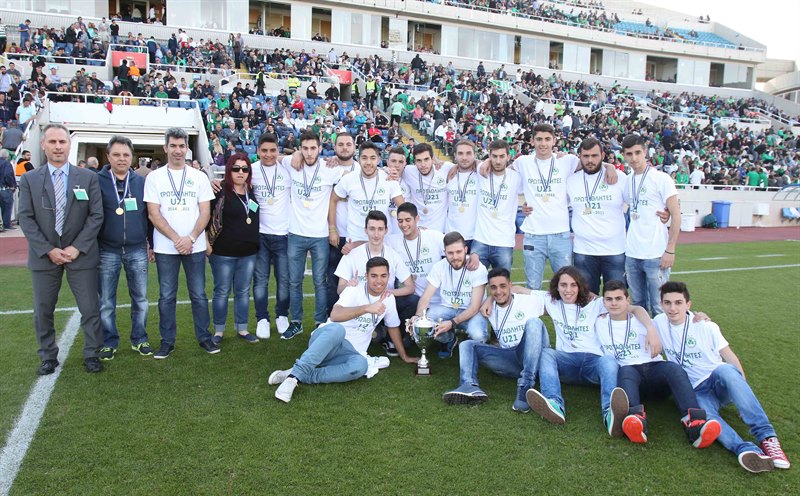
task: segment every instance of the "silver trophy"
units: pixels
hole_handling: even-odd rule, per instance
[[[429,376],[431,373],[430,364],[426,355],[426,350],[434,341],[434,335],[436,327],[436,323],[426,317],[426,309],[420,318],[416,319],[412,324],[409,318],[406,327],[407,331],[421,350],[421,356],[417,365],[416,372],[417,376]]]

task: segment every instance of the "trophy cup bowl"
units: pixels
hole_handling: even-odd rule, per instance
[[[423,312],[423,316],[415,320],[412,325],[409,321],[409,325],[408,331],[412,338],[421,350],[421,356],[417,365],[416,374],[419,376],[427,376],[431,374],[430,365],[426,353],[427,349],[434,341],[434,336],[436,323],[426,317],[426,312]]]

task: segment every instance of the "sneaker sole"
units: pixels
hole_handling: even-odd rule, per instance
[[[107,362],[109,362],[113,360],[114,358],[114,356],[110,356],[112,357],[98,357],[100,361]]]
[[[244,337],[241,336],[243,335],[237,335],[240,340],[245,342],[249,344],[257,344],[259,341],[260,340],[256,337],[255,339],[251,339]]]
[[[773,458],[772,460],[775,468],[784,470],[790,468],[791,464],[787,461]]]
[[[480,395],[470,395],[462,393],[450,392],[443,394],[443,401],[449,405],[475,405],[484,403],[488,400],[488,396]]]
[[[527,414],[531,412],[531,410],[529,406],[526,408],[518,408],[514,405],[512,403],[512,411],[522,414]]]
[[[152,357],[155,359],[165,359],[169,357],[171,355],[157,355],[157,354]]]
[[[640,419],[632,415],[625,418],[622,424],[624,434],[632,443],[647,443],[647,436],[644,430],[644,426]]]
[[[271,385],[277,385],[281,384],[286,377],[288,377],[288,374],[279,380],[276,378],[285,371],[281,370],[277,370],[272,372],[268,378],[268,384]]]
[[[131,349],[136,352],[140,354],[142,356],[151,356],[153,355],[153,351],[152,350],[149,352],[143,352],[133,346],[131,346]]]
[[[218,348],[219,349],[213,350],[208,350],[204,349],[204,351],[208,354],[216,354],[220,352],[222,350]]]
[[[773,460],[766,456],[764,456],[752,451],[750,451],[741,453],[738,457],[739,464],[747,471],[753,473],[759,473],[772,471],[774,468]]]
[[[612,416],[612,420],[609,433],[611,437],[622,437],[625,435],[622,427],[623,421],[629,410],[629,400],[627,395],[622,388],[615,388],[611,393],[610,409]]]
[[[712,419],[707,421],[700,430],[700,435],[693,445],[695,448],[702,449],[706,448],[713,444],[721,432],[721,426],[718,421]]]
[[[526,399],[531,409],[541,416],[541,417],[550,422],[559,425],[563,425],[565,422],[565,418],[556,411],[553,410],[548,400],[538,391],[534,389],[529,389],[526,393]]]

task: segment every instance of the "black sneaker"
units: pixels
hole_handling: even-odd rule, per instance
[[[153,354],[153,351],[149,343],[145,341],[137,345],[132,345],[131,347],[133,351],[137,351],[140,355],[145,356],[149,356]]]
[[[173,351],[174,350],[174,346],[168,343],[162,342],[157,352],[153,355],[154,359],[164,359],[168,358]]]
[[[281,339],[286,340],[292,339],[294,337],[298,334],[302,333],[303,331],[301,322],[291,322],[287,330],[281,335]]]
[[[207,353],[211,354],[215,354],[221,351],[219,346],[214,343],[209,339],[199,343],[199,346],[204,349]]]
[[[396,348],[393,342],[391,341],[384,341],[382,344],[385,350],[386,355],[389,357],[399,357],[399,353]]]
[[[102,347],[98,354],[98,358],[102,361],[109,361],[113,360],[115,355],[116,349],[111,347]]]

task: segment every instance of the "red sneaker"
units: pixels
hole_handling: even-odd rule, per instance
[[[790,463],[786,455],[782,449],[777,437],[771,437],[764,439],[761,443],[761,448],[765,454],[772,459],[775,468],[786,469],[790,469]]]

